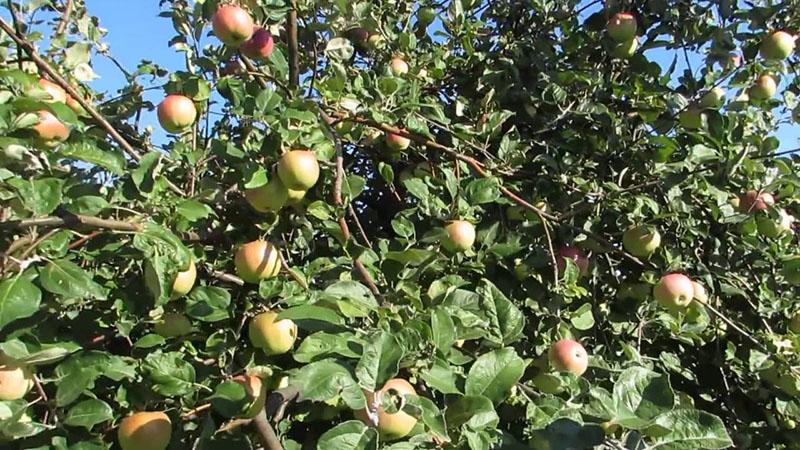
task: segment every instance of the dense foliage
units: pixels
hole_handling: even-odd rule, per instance
[[[800,162],[773,136],[777,126],[799,120],[800,62],[792,33],[800,29],[800,1],[697,1],[455,0],[451,1],[167,0],[140,3],[175,26],[171,44],[186,69],[171,73],[147,60],[126,72],[127,85],[111,95],[91,91],[95,60],[111,57],[101,24],[80,0],[24,0],[4,5],[0,67],[0,447],[33,449],[174,448],[363,449],[796,448],[800,439],[800,316],[796,296],[800,265],[792,216],[800,214]],[[156,110],[167,139],[140,125],[143,112]],[[153,86],[165,93],[160,106],[143,100]]]

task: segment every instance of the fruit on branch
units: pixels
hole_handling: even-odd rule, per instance
[[[635,256],[642,258],[648,257],[655,252],[660,245],[661,241],[661,236],[656,228],[643,225],[631,227],[623,233],[623,247],[630,253]]]
[[[24,365],[18,364],[12,359],[0,354],[0,401],[10,401],[22,399],[28,392],[34,384],[33,375],[29,368]]]
[[[305,197],[307,190],[295,190],[287,189],[287,196],[286,205],[297,205],[301,203]]]
[[[392,150],[396,152],[403,151],[407,149],[410,145],[411,141],[410,139],[405,137],[398,134],[387,132],[385,135],[385,141],[387,146]]]
[[[279,255],[279,251],[275,246],[268,242],[263,240],[257,240],[242,245],[236,252],[234,262],[238,276],[248,283],[258,284],[263,279],[274,277],[280,272],[281,264]]]
[[[193,101],[189,98],[185,96],[176,94],[171,94],[166,96],[159,105],[157,109],[157,114],[160,125],[167,131],[171,133],[181,133],[186,131],[191,128],[195,121],[197,115],[197,111]]]
[[[783,208],[777,211],[778,219],[774,218],[769,214],[761,214],[756,218],[757,228],[760,235],[767,238],[777,238],[791,231],[794,220],[793,216],[787,213]]]
[[[653,290],[653,295],[657,302],[664,307],[670,310],[678,310],[686,307],[690,304],[694,297],[694,286],[691,279],[685,275],[678,273],[671,273],[663,276],[655,286]]]
[[[251,344],[255,347],[261,349],[268,355],[277,355],[286,353],[291,349],[297,337],[297,325],[290,319],[282,319],[276,321],[277,313],[272,311],[268,311],[257,315],[250,322],[248,329],[248,334]]]
[[[777,83],[774,77],[768,74],[762,74],[750,88],[748,92],[750,98],[761,100],[766,100],[772,98],[777,92]]]
[[[788,258],[783,261],[781,272],[787,282],[793,285],[800,285],[800,255],[796,255]]]
[[[739,208],[740,212],[748,214],[763,211],[767,209],[775,204],[774,196],[770,193],[753,190],[750,190],[739,196]]]
[[[794,52],[795,46],[795,37],[784,31],[776,31],[766,36],[762,41],[760,47],[760,53],[763,58],[770,60],[783,60],[789,57]]]
[[[169,299],[175,299],[184,295],[191,291],[196,280],[196,267],[194,261],[190,259],[189,263],[186,269],[175,274],[171,284],[171,289],[169,295]],[[161,293],[158,281],[158,276],[154,267],[148,261],[145,265],[145,285],[155,298],[159,298]]]
[[[791,318],[788,326],[789,330],[795,333],[800,333],[800,312],[795,312],[792,316]]]
[[[408,435],[417,423],[417,419],[401,410],[406,403],[406,396],[416,395],[415,389],[408,381],[398,378],[388,380],[377,392],[365,392],[367,399],[367,410],[356,411],[355,416],[369,426],[375,426],[383,439],[394,440],[402,438]],[[387,410],[383,405],[393,405]]]
[[[259,377],[251,375],[240,375],[232,378],[233,381],[243,386],[245,390],[248,402],[251,406],[243,413],[242,417],[247,418],[254,418],[264,407],[267,395],[267,391],[266,386]]]
[[[256,27],[251,37],[242,44],[239,51],[248,58],[259,60],[265,60],[269,58],[273,51],[274,46],[274,42],[272,34],[264,28]]]
[[[683,111],[679,115],[679,122],[682,127],[688,130],[695,130],[701,128],[703,124],[705,114],[702,110],[692,107],[688,109]]]
[[[268,183],[262,186],[246,190],[244,196],[248,203],[256,210],[260,212],[277,211],[281,209],[286,203],[288,199],[289,192],[277,176],[273,176]]]
[[[279,177],[285,187],[292,190],[307,190],[314,186],[319,177],[320,171],[319,164],[316,156],[312,151],[304,150],[293,150],[287,152],[282,155],[278,163],[277,169]]]
[[[215,13],[212,19],[212,26],[214,34],[226,45],[234,47],[238,47],[251,37],[254,31],[255,25],[252,18],[248,12],[238,6],[227,4],[219,8]]]
[[[160,320],[158,320],[154,326],[155,333],[166,338],[178,337],[190,334],[193,332],[193,327],[189,319],[184,314],[178,313],[165,313]]]
[[[701,98],[697,106],[704,109],[718,109],[723,103],[725,99],[726,91],[722,88],[717,86],[713,88],[704,94]]]
[[[55,102],[66,103],[68,97],[65,90],[59,85],[43,78],[38,80],[38,86],[42,89],[48,94],[50,98],[44,101],[51,103]]]
[[[444,227],[447,235],[442,241],[444,248],[452,252],[462,252],[471,248],[475,241],[476,236],[475,227],[470,222],[462,220],[452,220]]]
[[[538,220],[538,216],[536,212],[520,205],[512,205],[506,209],[506,217],[510,220],[514,221],[533,220]],[[544,201],[538,201],[533,206],[545,213],[549,213],[549,205]]]
[[[548,352],[548,358],[551,365],[554,369],[560,372],[568,372],[580,377],[588,369],[588,355],[584,347],[578,342],[572,339],[562,339],[552,344]]]
[[[398,76],[406,75],[409,71],[409,67],[405,60],[398,56],[396,56],[391,59],[390,64],[390,69],[393,75]]]
[[[164,412],[137,412],[123,419],[120,423],[118,430],[118,440],[122,450],[165,450],[169,444],[171,437],[172,426],[169,418]]]
[[[692,279],[693,291],[693,300],[697,300],[701,303],[708,303],[708,296],[706,291],[703,285],[693,280]]]
[[[619,59],[627,59],[633,56],[636,52],[639,46],[639,40],[637,36],[633,38],[616,44],[612,51],[612,56]]]
[[[39,121],[33,128],[36,135],[36,142],[46,147],[54,147],[69,138],[70,132],[69,128],[63,123],[53,114],[49,111],[45,110],[38,111]]]
[[[742,65],[743,59],[741,55],[732,51],[724,60],[722,64],[723,70],[728,71],[734,70]]]
[[[563,274],[566,269],[567,264],[565,259],[570,259],[577,265],[580,275],[583,276],[587,274],[589,270],[589,259],[579,248],[567,245],[559,247],[556,255],[557,265],[559,273]]]
[[[417,21],[421,26],[425,27],[431,24],[436,18],[436,10],[431,7],[423,7],[418,10],[417,15]]]
[[[612,39],[617,42],[624,42],[629,41],[635,37],[637,32],[637,23],[636,19],[632,13],[624,12],[614,14],[607,24],[607,32]]]

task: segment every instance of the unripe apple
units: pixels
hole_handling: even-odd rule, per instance
[[[248,328],[248,335],[251,342],[254,347],[262,349],[268,355],[274,355],[283,354],[290,351],[297,337],[297,325],[290,319],[275,320],[278,314],[276,312],[268,311],[255,316],[251,321]]]
[[[368,412],[363,410],[355,412],[355,416],[370,426],[376,426],[382,438],[388,441],[402,438],[408,435],[417,423],[417,419],[401,410],[406,402],[405,396],[416,395],[414,387],[404,379],[396,378],[387,381],[382,388],[374,393],[366,392]],[[396,411],[388,411],[383,407],[384,403],[393,404]]]
[[[267,396],[267,391],[266,386],[259,377],[251,375],[240,375],[232,378],[233,381],[243,386],[247,395],[248,401],[252,404],[245,412],[242,417],[247,418],[254,418],[264,407]]]
[[[753,213],[763,211],[767,209],[775,204],[774,196],[770,193],[753,190],[750,190],[739,197],[739,208],[742,213]]]
[[[748,92],[750,97],[751,98],[759,100],[766,100],[772,98],[777,92],[777,82],[773,76],[765,74],[760,76],[754,84],[750,88]]]
[[[777,238],[786,233],[790,232],[794,221],[794,217],[786,212],[783,208],[778,211],[779,218],[777,220],[767,214],[759,215],[756,219],[758,233],[767,238]]]
[[[137,412],[123,419],[120,423],[118,431],[118,440],[122,450],[165,450],[169,444],[171,437],[171,422],[168,416],[162,412]]]
[[[637,257],[645,258],[651,256],[660,245],[661,241],[661,236],[656,228],[641,225],[630,228],[623,233],[623,245],[626,251]]]
[[[795,312],[791,318],[788,326],[789,330],[795,333],[800,333],[800,312]]]
[[[238,47],[251,37],[254,31],[255,26],[252,17],[245,10],[238,6],[227,4],[219,8],[215,13],[212,19],[212,26],[214,34],[225,44],[234,47]]]
[[[367,46],[371,49],[376,49],[384,42],[384,38],[381,34],[375,33],[374,34],[370,34],[370,35],[367,40]]]
[[[566,263],[565,258],[573,260],[579,269],[580,275],[583,276],[587,274],[589,270],[589,259],[579,248],[567,245],[559,248],[557,257],[556,257],[559,273],[563,274],[566,269]]]
[[[249,58],[260,60],[265,60],[269,58],[273,51],[274,45],[273,37],[269,31],[263,28],[256,27],[251,37],[241,45],[240,52],[244,55]]]
[[[391,150],[396,151],[403,151],[407,149],[410,145],[411,141],[410,139],[395,133],[390,133],[386,132],[385,139],[386,144]]]
[[[619,59],[627,59],[633,56],[638,48],[639,44],[639,40],[637,36],[633,38],[616,44],[612,51],[612,56]]]
[[[70,132],[69,128],[54,115],[50,111],[44,110],[38,111],[39,121],[33,128],[36,135],[36,142],[46,147],[55,147],[60,143],[65,141],[69,138]]]
[[[569,372],[577,376],[581,376],[588,369],[588,355],[584,347],[577,341],[570,339],[563,339],[554,343],[550,348],[548,352],[548,358],[551,365],[554,369],[560,372]]]
[[[409,66],[402,58],[398,57],[393,57],[390,62],[390,69],[393,75],[397,76],[401,76],[407,74],[409,70]]]
[[[277,211],[281,209],[288,200],[288,191],[278,177],[272,177],[267,184],[256,188],[246,190],[244,195],[248,203],[256,210],[260,212]]]
[[[171,133],[181,133],[186,131],[191,128],[195,121],[197,115],[197,111],[193,101],[186,96],[174,94],[170,94],[160,103],[157,109],[157,114],[160,125],[167,131]]]
[[[316,155],[312,151],[304,150],[294,150],[286,152],[282,155],[278,163],[278,175],[284,186],[289,189],[296,190],[307,190],[314,186],[319,177],[320,171]]]
[[[694,286],[690,278],[682,274],[676,273],[671,273],[663,276],[653,289],[653,295],[657,302],[666,308],[672,310],[676,310],[687,307],[694,298]]]
[[[796,285],[800,285],[800,255],[795,255],[784,260],[781,272],[789,284]]]
[[[633,14],[626,12],[616,13],[608,22],[607,27],[607,32],[612,39],[617,42],[623,42],[631,40],[636,36],[637,30],[637,24],[636,19]]]
[[[66,103],[68,97],[65,90],[57,84],[45,79],[39,79],[38,82],[39,87],[45,91],[50,97],[44,101],[51,103],[57,102]]]
[[[280,272],[281,264],[277,248],[269,242],[262,240],[257,240],[242,245],[237,251],[235,255],[234,262],[237,274],[246,282],[250,283],[257,284],[263,279],[274,277]]]
[[[10,401],[22,399],[26,395],[33,385],[33,375],[29,368],[23,365],[19,365],[10,358],[0,355],[0,401]]]
[[[695,281],[692,281],[693,289],[693,300],[697,300],[701,303],[708,303],[708,296],[706,291],[703,285]]]
[[[683,111],[679,115],[679,122],[682,127],[688,130],[695,130],[701,128],[703,125],[703,119],[705,115],[701,110],[693,107]]]
[[[698,104],[699,108],[710,109],[718,109],[723,103],[725,99],[726,92],[723,88],[719,87],[714,87],[702,96],[702,97]]]
[[[476,236],[475,227],[469,222],[462,220],[453,220],[444,227],[447,235],[442,241],[444,248],[452,252],[462,252],[471,248],[475,240]]]
[[[189,319],[184,314],[176,313],[165,313],[162,317],[154,326],[155,333],[166,338],[178,337],[190,334],[193,332],[193,327]]]
[[[423,26],[426,26],[430,24],[435,20],[436,16],[436,9],[429,7],[423,7],[418,10],[417,15],[417,22]]]
[[[190,259],[188,266],[185,270],[177,272],[172,283],[171,291],[169,295],[169,299],[175,299],[184,295],[191,291],[196,280],[196,267],[194,261]],[[158,277],[152,265],[149,262],[145,264],[145,285],[154,297],[160,297],[160,290],[158,281]]]
[[[760,48],[760,53],[765,59],[772,60],[783,60],[789,57],[794,52],[795,46],[795,37],[788,33],[783,31],[777,31],[766,36],[762,41]]]
[[[287,189],[287,196],[286,205],[297,205],[301,203],[305,197],[307,190],[295,190]]]

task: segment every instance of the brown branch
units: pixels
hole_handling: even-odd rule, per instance
[[[348,205],[348,211],[353,220],[356,224],[360,235],[365,243],[368,247],[372,248],[372,244],[367,235],[355,210],[352,205]]]
[[[33,375],[34,386],[35,386],[37,392],[47,406],[50,414],[53,420],[57,422],[58,418],[54,406],[50,402],[48,397],[37,375]],[[45,418],[44,422],[47,423],[47,418]]]
[[[66,5],[65,3],[64,9],[62,13],[61,19],[55,33],[56,36],[63,34],[69,21],[73,5],[73,0],[66,0]]]
[[[206,403],[192,409],[181,415],[182,420],[191,420],[197,417],[198,414],[210,408],[212,404]]]
[[[258,432],[265,449],[270,450],[283,450],[283,447],[279,439],[276,435],[266,416],[264,409],[262,409],[255,417],[252,422],[252,423]]]
[[[0,229],[7,229],[18,228],[22,229],[40,226],[43,227],[59,227],[72,228],[82,226],[120,231],[127,231],[136,232],[141,231],[142,225],[138,223],[107,219],[103,219],[91,216],[75,214],[66,214],[61,217],[48,217],[28,219],[16,220],[0,222]]]
[[[287,18],[287,25],[286,29],[288,41],[289,76],[289,83],[292,88],[297,88],[299,85],[299,60],[298,41],[297,18],[297,0],[290,0],[290,7]]]
[[[303,278],[299,276],[293,271],[291,269],[282,253],[283,252],[278,252],[282,267],[290,276],[293,279],[305,289],[303,290],[309,291],[309,287],[307,283]]]
[[[244,286],[245,282],[240,278],[234,275],[230,274],[217,270],[211,270],[207,272],[213,277],[222,281],[229,282],[236,284],[240,286]]]
[[[102,234],[103,232],[99,230],[96,230],[84,236],[75,241],[68,246],[69,250],[72,250],[81,246],[86,242]]]
[[[755,345],[758,349],[766,354],[772,354],[772,352],[762,343],[752,335],[737,325],[737,324],[707,302],[701,300],[695,297],[694,300],[710,310],[711,312],[741,335],[746,338]]]

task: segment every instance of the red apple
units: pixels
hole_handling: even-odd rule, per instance
[[[770,193],[753,190],[750,190],[739,197],[739,210],[743,213],[751,213],[763,211],[767,209],[775,204],[774,196]]]
[[[557,258],[557,265],[559,272],[563,274],[566,268],[566,263],[565,258],[573,260],[578,267],[581,276],[587,275],[589,268],[589,259],[580,249],[572,246],[567,245],[559,248]]]
[[[197,113],[194,103],[190,98],[182,95],[170,94],[159,104],[157,111],[157,115],[162,128],[171,133],[181,133],[187,131],[194,124]]]
[[[219,8],[215,13],[212,19],[212,27],[215,35],[224,43],[229,46],[238,47],[252,36],[254,31],[254,23],[250,14],[240,7],[235,5],[227,4]]]
[[[748,92],[750,97],[751,98],[759,100],[766,100],[772,98],[777,92],[777,82],[773,76],[766,74],[762,74],[750,88]]]
[[[629,41],[636,36],[637,28],[637,23],[636,19],[632,13],[624,12],[617,13],[608,21],[607,28],[607,32],[612,39],[617,42],[624,42]]]
[[[411,141],[410,139],[395,133],[386,133],[385,138],[386,143],[389,148],[394,151],[402,151],[407,149],[410,145]]]
[[[281,263],[277,248],[269,242],[261,240],[257,240],[242,245],[237,251],[235,255],[234,262],[237,273],[245,282],[257,284],[263,279],[274,277],[280,272],[281,267]]]
[[[581,376],[588,369],[588,355],[584,347],[577,341],[570,339],[562,339],[553,344],[548,351],[548,358],[553,368],[558,371],[563,372],[569,372],[577,376]]]
[[[272,53],[274,45],[273,37],[269,31],[257,26],[253,34],[248,40],[244,42],[240,48],[240,52],[248,58],[263,60],[267,59]]]
[[[316,155],[312,151],[304,150],[292,150],[283,154],[278,163],[278,176],[285,187],[292,190],[307,190],[314,186],[319,177],[320,171]]]
[[[772,60],[783,60],[789,57],[794,52],[795,46],[795,37],[784,31],[777,31],[766,36],[762,41],[760,48],[760,53],[765,59]]]
[[[54,115],[50,111],[44,110],[38,111],[39,121],[33,128],[36,134],[37,142],[46,147],[54,147],[69,138],[70,132],[69,128],[64,124]]]
[[[447,237],[442,240],[442,245],[448,250],[452,252],[460,252],[465,251],[472,247],[476,237],[475,227],[469,222],[462,220],[453,220],[444,227],[447,233]]]
[[[653,295],[657,302],[668,309],[673,310],[677,310],[687,307],[691,302],[695,294],[695,289],[691,279],[683,274],[675,273],[671,273],[663,276],[653,289]]]
[[[45,91],[49,96],[51,98],[44,100],[50,102],[57,102],[66,103],[68,97],[65,90],[57,84],[45,79],[39,79],[38,82],[39,87]]]

